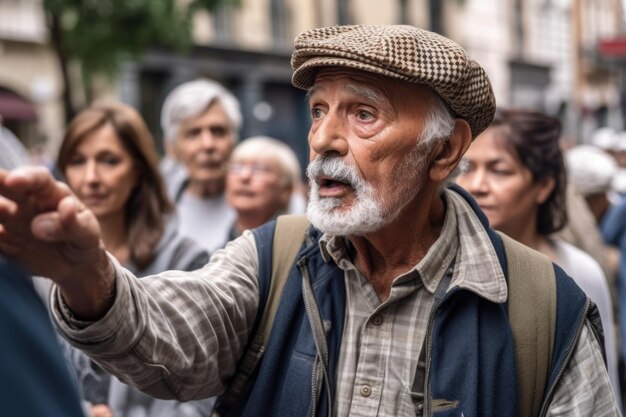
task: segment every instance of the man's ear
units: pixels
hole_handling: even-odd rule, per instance
[[[472,135],[470,125],[463,119],[456,119],[453,133],[449,140],[440,142],[437,151],[432,160],[430,168],[430,179],[435,182],[444,182],[454,170],[460,161],[462,157],[472,142]]]

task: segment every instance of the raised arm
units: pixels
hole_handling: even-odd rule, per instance
[[[100,234],[101,230],[95,215],[76,198],[65,184],[56,181],[45,168],[27,167],[7,172],[0,170],[0,251],[20,263],[34,274],[49,277],[59,285],[64,299],[75,315],[86,320],[94,320],[102,317],[111,306],[114,283],[114,270],[108,259]]]

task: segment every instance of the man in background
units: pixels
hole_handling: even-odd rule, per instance
[[[236,217],[234,211],[228,205],[224,196],[228,160],[237,141],[242,122],[239,102],[231,93],[218,83],[204,78],[179,85],[167,97],[162,108],[161,121],[166,147],[169,155],[173,156],[183,169],[172,167],[162,167],[170,198],[175,202],[179,221],[180,232],[196,241],[212,253],[226,242],[230,228]]]

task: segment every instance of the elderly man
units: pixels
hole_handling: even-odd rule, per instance
[[[409,26],[338,26],[311,30],[297,37],[292,61],[294,86],[308,90],[312,123],[309,136],[311,196],[307,214],[312,224],[287,280],[263,356],[227,415],[263,416],[416,416],[518,416],[517,372],[536,367],[536,363],[515,364],[515,350],[506,308],[507,286],[502,240],[490,230],[478,208],[462,190],[443,186],[473,139],[490,124],[496,106],[486,73],[457,44],[438,35]],[[24,170],[0,175],[0,191],[11,200],[0,203],[0,249],[57,282],[52,297],[54,318],[68,339],[106,367],[149,393],[183,399],[199,398],[222,393],[233,376],[265,303],[268,269],[272,256],[273,223],[244,234],[214,255],[206,267],[190,273],[168,272],[155,279],[136,280],[102,249],[97,221],[66,189],[41,172]],[[556,332],[548,384],[539,388],[541,415],[618,416],[593,324],[587,318],[590,303],[562,271],[547,264],[557,277]]]
[[[227,90],[216,82],[204,78],[182,84],[174,89],[166,98],[161,113],[161,123],[168,155],[173,156],[183,169],[163,169],[170,196],[175,203],[181,233],[195,240],[211,253],[225,244],[228,239],[230,227],[236,216],[225,200],[225,188],[228,160],[237,141],[242,119],[237,99]]]

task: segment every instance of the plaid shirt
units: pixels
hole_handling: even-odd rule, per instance
[[[224,388],[224,382],[233,373],[255,319],[258,302],[258,260],[253,236],[248,232],[222,250],[218,251],[204,268],[190,273],[169,271],[152,278],[137,280],[114,261],[117,271],[115,303],[103,319],[94,323],[76,320],[64,303],[57,288],[52,294],[53,314],[60,328],[71,342],[105,364],[106,369],[154,395],[187,399],[220,394]],[[344,238],[323,237],[320,243],[323,254],[332,258],[345,273],[347,294],[346,319],[338,370],[338,393],[335,406],[339,416],[415,416],[415,411],[409,394],[424,337],[434,292],[444,273],[454,259],[454,273],[450,287],[457,285],[471,290],[496,303],[506,302],[506,283],[495,253],[481,224],[464,200],[453,191],[445,191],[447,212],[441,235],[425,256],[415,267],[395,279],[389,299],[381,303],[372,287],[354,266],[349,255],[349,245]],[[620,416],[615,404],[600,348],[590,329],[585,325],[575,352],[553,397],[547,416]]]

